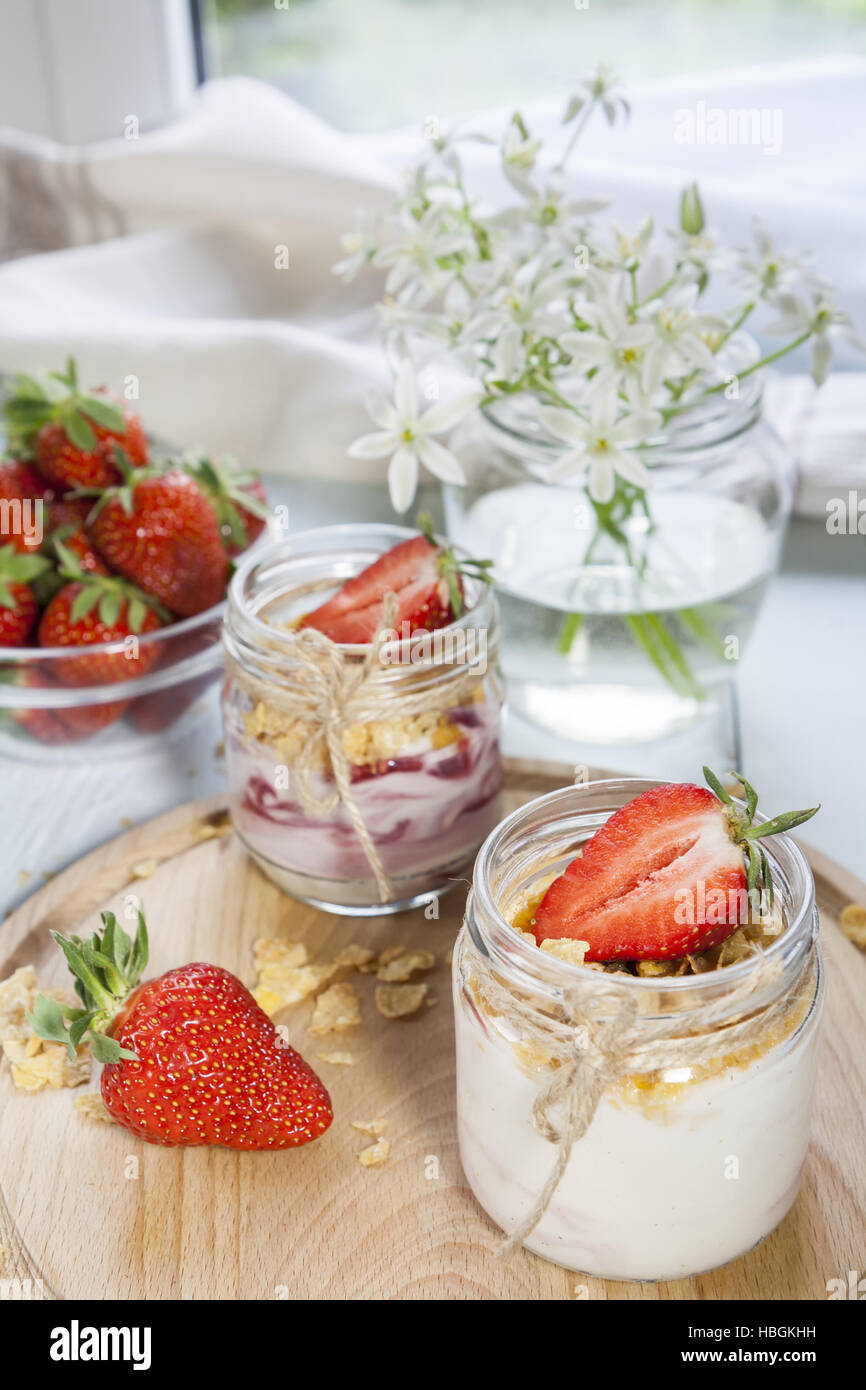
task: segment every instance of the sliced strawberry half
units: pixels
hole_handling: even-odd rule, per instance
[[[612,815],[584,846],[582,852],[551,885],[535,914],[532,928],[539,944],[546,939],[569,938],[588,941],[587,961],[663,960],[683,957],[720,944],[741,925],[742,892],[762,886],[772,893],[769,863],[758,839],[801,823],[819,809],[790,813],[759,824],[751,824],[758,798],[746,782],[747,808],[741,811],[714,776],[707,773],[720,794],[689,784],[670,784],[650,789]]]
[[[433,631],[454,621],[464,610],[463,574],[486,580],[489,561],[466,560],[461,564],[450,547],[444,547],[437,542],[428,518],[418,518],[423,533],[402,542],[379,558],[358,575],[346,582],[336,595],[301,619],[299,627],[314,627],[338,643],[366,643],[371,641],[381,625],[386,593],[393,592],[397,598],[396,631],[410,634],[420,630]]]

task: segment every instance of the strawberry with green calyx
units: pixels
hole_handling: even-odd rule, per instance
[[[158,467],[132,470],[121,449],[115,450],[122,483],[104,490],[81,489],[81,496],[96,493],[99,499],[89,516],[87,528],[91,541],[108,565],[164,605],[176,617],[189,617],[217,605],[224,596],[229,565],[213,508],[198,483],[186,473],[172,466],[166,471]]]
[[[337,594],[301,619],[298,627],[314,627],[338,643],[369,643],[381,626],[386,593],[392,592],[397,598],[397,611],[394,624],[396,632],[434,631],[456,620],[465,610],[463,576],[489,583],[491,561],[466,559],[461,562],[450,547],[443,546],[436,537],[429,516],[420,516],[418,522],[421,534],[402,542],[381,556],[358,575],[346,582]]]
[[[743,894],[749,894],[749,911],[755,894],[764,894],[772,909],[773,889],[769,859],[760,841],[770,835],[786,832],[808,820],[819,808],[783,814],[763,823],[754,823],[758,795],[747,781],[740,777],[746,796],[745,806],[738,805],[708,768],[703,769],[710,790],[689,784],[671,784],[652,788],[615,812],[583,846],[582,852],[550,886],[535,913],[532,928],[539,946],[545,939],[568,938],[588,942],[587,961],[670,960],[703,951],[720,944],[742,924]]]
[[[79,1045],[88,1041],[96,1060],[102,1063],[101,1092],[105,1107],[118,1123],[147,1142],[169,1146],[217,1145],[243,1150],[276,1150],[297,1147],[319,1137],[334,1118],[328,1093],[304,1059],[281,1039],[274,1026],[239,980],[222,968],[201,962],[180,967],[140,984],[148,957],[147,927],[140,911],[135,938],[129,938],[110,911],[101,913],[103,928],[86,941],[53,933],[75,977],[81,1008],[67,1007],[40,995],[27,1019],[40,1038],[65,1044],[73,1058]]]
[[[32,585],[50,566],[49,560],[39,555],[23,553],[12,543],[0,547],[0,647],[18,647],[26,643],[35,625],[38,614],[38,601]]]
[[[191,454],[181,461],[182,468],[196,481],[211,503],[227,553],[232,559],[251,545],[263,531],[270,513],[263,484],[254,471],[240,469],[235,460],[229,456],[217,460],[198,454]]]
[[[66,566],[73,562],[79,571],[110,576],[111,571],[94,549],[84,528],[71,523],[59,527],[51,531],[44,545],[44,552],[62,565],[65,559]]]
[[[451,622],[462,616],[464,609],[463,577],[471,578],[488,584],[492,582],[490,572],[494,562],[488,559],[480,560],[470,557],[459,560],[452,547],[443,547],[437,539],[431,517],[427,513],[418,515],[416,519],[418,527],[425,539],[438,550],[437,565],[440,575],[448,586],[451,609]]]
[[[164,607],[130,583],[114,575],[83,570],[61,541],[56,541],[56,547],[60,560],[60,573],[68,581],[50,601],[41,618],[38,631],[39,645],[47,647],[97,648],[107,643],[124,643],[124,651],[80,653],[58,664],[57,676],[66,685],[96,685],[133,679],[146,673],[158,658],[158,652],[152,644],[126,644],[125,639],[154,631],[171,619]]]
[[[17,377],[4,411],[10,446],[34,455],[40,475],[56,488],[65,489],[83,486],[102,487],[117,481],[119,476],[114,454],[114,445],[121,444],[132,463],[143,466],[148,456],[147,441],[139,416],[121,403],[113,401],[104,391],[85,392],[79,386],[74,359],[69,358],[65,372],[49,373],[40,379],[24,374]]]

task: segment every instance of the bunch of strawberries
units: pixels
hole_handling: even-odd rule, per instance
[[[16,668],[13,679],[42,688],[54,679],[65,685],[93,687],[145,676],[168,645],[135,641],[163,626],[202,613],[223,599],[233,559],[256,539],[266,524],[265,493],[256,475],[196,454],[179,459],[152,459],[140,416],[102,389],[81,390],[74,361],[62,372],[17,377],[4,407],[8,457],[0,467],[0,647],[89,648],[52,665],[51,677],[30,663]],[[17,711],[18,723],[41,741],[61,742],[93,733],[125,714],[129,702],[120,700],[71,708]],[[105,644],[122,644],[122,650],[103,651]]]

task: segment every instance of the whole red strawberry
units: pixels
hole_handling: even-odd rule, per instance
[[[213,507],[228,556],[234,557],[250,546],[263,531],[269,514],[264,486],[256,474],[251,471],[241,470],[231,457],[216,460],[200,455],[191,455],[183,460],[183,468],[199,485]]]
[[[30,464],[19,460],[11,460],[0,465],[0,544],[11,544],[22,553],[38,550],[45,527],[46,491],[45,484]]]
[[[242,1150],[276,1150],[298,1147],[322,1135],[334,1118],[327,1090],[301,1056],[282,1041],[273,1024],[239,980],[225,969],[199,962],[172,970],[154,980],[138,985],[148,954],[146,925],[141,912],[135,940],[131,941],[110,912],[102,912],[103,929],[86,942],[53,933],[76,977],[85,1012],[67,1027],[58,1002],[40,995],[28,1020],[44,1039],[64,1042],[74,1057],[76,1047],[86,1036],[97,1060],[104,1064],[101,1083],[103,1103],[118,1123],[147,1142],[170,1146],[216,1145]]]
[[[9,647],[21,646],[26,643],[34,627],[38,613],[38,602],[30,584],[49,567],[49,561],[42,556],[22,553],[12,543],[0,547],[0,646]]]
[[[71,659],[58,662],[56,675],[65,685],[88,686],[130,680],[145,674],[159,657],[154,645],[131,640],[159,628],[168,614],[133,586],[113,576],[84,571],[77,567],[61,541],[58,545],[62,563],[62,573],[70,579],[49,602],[39,623],[38,638],[41,647],[98,648],[91,652],[80,651]],[[110,652],[97,650],[105,644],[122,644],[122,650]]]
[[[41,476],[58,490],[80,487],[105,487],[121,479],[116,452],[119,445],[131,465],[144,465],[148,456],[147,441],[139,416],[122,403],[113,399],[101,388],[91,392],[81,391],[74,360],[70,358],[65,372],[48,373],[41,379],[19,374],[4,409],[10,441],[34,454]]]
[[[172,469],[165,472],[147,471],[139,475],[129,473],[123,487],[107,491],[87,527],[92,541],[108,565],[165,605],[176,617],[189,617],[220,603],[224,595],[228,570],[228,562],[213,509],[198,484],[183,471]]]
[[[584,845],[581,853],[551,885],[535,913],[531,927],[539,944],[546,939],[567,938],[588,942],[587,961],[669,960],[710,949],[749,921],[753,910],[762,911],[761,893],[772,901],[772,879],[769,861],[761,843],[767,836],[787,831],[809,819],[819,808],[784,814],[767,821],[753,822],[758,799],[751,785],[740,776],[746,795],[745,807],[738,806],[713,773],[703,769],[711,790],[690,784],[670,784],[651,788],[615,812]]]

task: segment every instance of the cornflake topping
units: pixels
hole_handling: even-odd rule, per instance
[[[583,966],[586,953],[590,948],[589,943],[581,940],[563,938],[561,939],[546,939],[541,944],[540,949],[544,952],[570,964]]]

